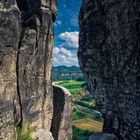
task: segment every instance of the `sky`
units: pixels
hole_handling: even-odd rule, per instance
[[[56,20],[54,24],[55,30],[55,47],[53,51],[53,66],[59,66],[63,65],[68,66],[78,66],[77,52],[78,46],[78,39],[79,31],[78,20],[79,12],[82,2],[82,0],[58,0],[58,15]]]

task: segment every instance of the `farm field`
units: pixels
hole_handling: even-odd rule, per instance
[[[73,120],[73,124],[74,126],[83,130],[88,130],[92,132],[101,132],[102,131],[103,123],[101,122],[99,122],[89,118],[83,118],[85,119],[81,119],[74,121]]]

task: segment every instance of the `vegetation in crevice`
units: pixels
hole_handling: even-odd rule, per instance
[[[16,129],[17,136],[17,140],[33,140],[31,134],[30,125],[31,121],[27,120],[24,120],[22,124],[22,127],[17,126]]]

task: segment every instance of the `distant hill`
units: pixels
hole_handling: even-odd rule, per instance
[[[58,67],[54,67],[53,66],[52,71],[53,80],[57,81],[58,80],[81,80],[79,79],[84,80],[83,75],[81,71],[80,67],[74,66],[69,67],[65,66],[56,66]]]
[[[63,72],[81,72],[81,71],[80,67],[74,66],[69,67],[65,66],[56,66],[58,67],[53,67],[53,71],[55,71],[60,72],[58,71]]]

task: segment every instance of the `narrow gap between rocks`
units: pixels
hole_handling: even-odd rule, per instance
[[[83,75],[78,63],[77,52],[79,46],[78,44],[79,34],[79,30],[78,19],[80,7],[82,3],[82,0],[77,1],[73,0],[70,1],[72,2],[67,1],[69,0],[63,1],[58,0],[58,15],[56,20],[54,24],[55,30],[55,47],[53,51],[53,63],[52,76],[54,84],[57,85],[64,87],[69,90],[72,95],[72,117],[73,133],[73,139],[76,140],[87,140],[90,135],[95,132],[102,132],[103,124],[103,119],[102,115],[96,105],[95,99],[94,97],[94,93],[92,93],[90,89],[89,84],[88,85],[85,78]],[[96,84],[96,81],[94,81],[94,84]],[[61,94],[61,92],[59,93],[57,94]],[[60,119],[60,117],[57,118]]]

